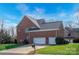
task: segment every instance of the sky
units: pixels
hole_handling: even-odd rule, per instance
[[[77,21],[77,17],[79,14],[79,4],[75,3],[0,3],[0,20],[4,20],[5,21],[5,25],[7,28],[11,26],[17,26],[22,19],[25,15],[30,16],[36,19],[41,19],[41,18],[46,20],[46,22],[59,21],[63,21],[65,27],[66,26],[69,24],[72,24],[73,27],[79,27],[76,23],[79,21]]]

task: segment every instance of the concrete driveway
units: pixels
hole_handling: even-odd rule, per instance
[[[4,50],[0,51],[0,55],[28,55],[29,53],[34,51],[34,50],[31,46],[27,45],[24,46],[16,48],[8,49],[9,50]],[[47,46],[36,46],[36,49],[38,49],[46,47]]]

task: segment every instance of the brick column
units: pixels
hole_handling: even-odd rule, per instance
[[[29,34],[29,38],[28,41],[29,39],[29,44],[32,44],[33,43],[33,39],[30,32],[27,34]]]
[[[30,38],[30,44],[34,43],[33,42],[33,38],[31,36]]]

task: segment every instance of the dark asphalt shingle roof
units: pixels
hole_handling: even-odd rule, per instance
[[[41,24],[40,25],[40,29],[51,29],[60,28],[62,22],[61,21],[57,21],[55,22],[49,22]]]
[[[59,29],[62,26],[62,21],[55,21],[55,22],[45,22],[45,20],[44,19],[40,19],[40,20],[39,19],[37,20],[31,17],[28,17],[35,24],[36,24],[38,28],[39,27],[39,29],[36,29],[36,30],[39,30],[40,29],[41,30],[43,29],[44,30],[45,29],[46,30],[46,29]],[[39,22],[38,21],[39,21]],[[40,22],[41,21],[41,22]]]

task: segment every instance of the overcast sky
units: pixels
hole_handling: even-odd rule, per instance
[[[22,19],[24,15],[32,16],[33,17],[37,19],[43,18],[44,19],[49,22],[52,21],[63,21],[65,26],[67,26],[68,23],[72,23],[73,28],[74,27],[78,27],[75,23],[77,22],[76,17],[77,15],[78,17],[78,11],[77,11],[79,8],[79,4],[74,4],[62,3],[64,4],[60,3],[56,3],[58,4],[54,3],[48,4],[49,3],[45,4],[39,3],[40,4],[36,3],[38,4],[34,3],[36,4],[32,3],[26,4],[28,3],[24,4],[10,4],[12,3],[8,4],[9,3],[5,4],[0,4],[0,20],[3,20],[1,19],[5,20],[5,22],[7,26],[7,27],[12,26],[16,26]]]

